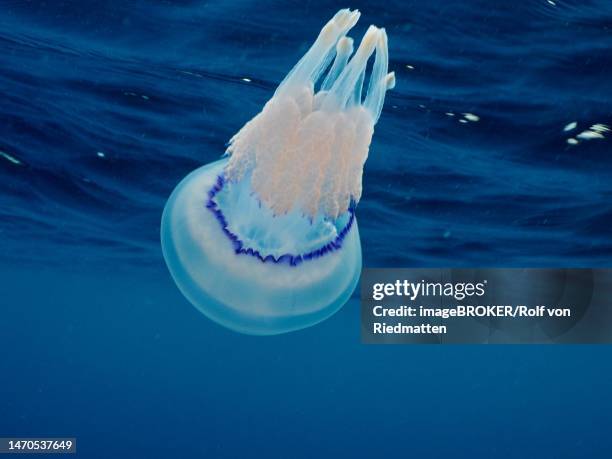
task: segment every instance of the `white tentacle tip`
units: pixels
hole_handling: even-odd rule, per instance
[[[381,29],[373,25],[370,25],[362,39],[361,46],[364,49],[371,49],[375,46],[379,39],[381,34]]]
[[[344,29],[344,28],[348,29],[354,26],[357,22],[361,14],[358,10],[351,10],[347,8],[339,11],[334,16],[330,22],[335,23],[339,28]]]
[[[395,72],[389,72],[385,77],[385,84],[386,90],[390,90],[394,88],[396,84]]]
[[[352,11],[349,9],[342,9],[321,29],[320,36],[324,43],[331,44],[338,40],[338,37],[347,33],[357,22],[360,16],[360,12],[357,10]]]
[[[336,51],[337,49],[337,54],[349,54],[352,52],[353,46],[353,39],[345,36],[340,39],[337,44]]]

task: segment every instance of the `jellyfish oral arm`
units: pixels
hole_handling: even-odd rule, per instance
[[[368,153],[375,125],[381,113],[386,91],[395,85],[394,73],[388,73],[388,46],[386,31],[370,25],[354,55],[352,39],[345,36],[360,18],[357,11],[341,10],[323,28],[314,44],[288,75],[258,115],[248,123],[231,139],[227,152],[231,157],[225,172],[230,181],[240,181],[246,174],[252,174],[253,190],[263,202],[279,214],[285,214],[295,208],[312,218],[320,214],[335,218],[347,211],[351,204],[360,201],[362,172]],[[366,95],[362,96],[368,60],[375,55]]]

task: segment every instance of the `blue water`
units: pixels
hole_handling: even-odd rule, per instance
[[[279,82],[307,48],[324,22],[340,7],[360,8],[363,16],[353,36],[358,38],[369,23],[386,26],[397,88],[390,93],[376,131],[364,177],[364,195],[357,211],[366,266],[612,266],[612,134],[571,145],[566,142],[595,123],[612,124],[612,4],[608,1],[441,1],[333,2],[94,0],[38,1],[5,0],[0,3],[0,415],[0,436],[75,436],[81,457],[388,457],[610,458],[612,443],[611,351],[609,347],[367,346],[360,344],[357,297],[326,323],[300,332],[265,339],[238,335],[214,325],[187,303],[168,276],[159,247],[159,221],[165,200],[183,175],[222,154],[226,140],[260,109]],[[463,113],[477,114],[479,121],[468,121]],[[572,121],[579,126],[570,132],[562,131]]]

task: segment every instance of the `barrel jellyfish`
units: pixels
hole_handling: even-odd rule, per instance
[[[355,212],[362,193],[362,175],[375,125],[381,113],[386,91],[395,85],[394,73],[388,73],[388,50],[386,30],[371,25],[353,54],[353,40],[345,35],[359,20],[360,12],[345,9],[338,12],[322,29],[313,45],[280,84],[261,112],[248,122],[231,138],[224,156],[219,160],[199,168],[183,179],[170,196],[162,215],[161,238],[163,253],[170,272],[179,288],[189,301],[209,318],[235,331],[258,335],[278,334],[311,326],[331,316],[349,299],[357,284],[361,270],[361,247]],[[371,55],[374,63],[367,67]],[[362,89],[367,79],[367,91]]]

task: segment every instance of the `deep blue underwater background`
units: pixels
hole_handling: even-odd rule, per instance
[[[303,54],[325,22],[341,7],[359,8],[364,15],[352,36],[359,37],[370,23],[386,27],[398,86],[389,95],[374,137],[364,177],[364,194],[358,213],[366,267],[465,266],[612,266],[612,137],[566,143],[594,123],[612,124],[612,3],[608,1],[439,1],[334,2],[91,0],[45,1],[3,0],[0,11],[0,436],[77,436],[79,457],[218,457],[357,457],[578,458],[612,458],[612,349],[606,346],[368,346],[360,344],[357,297],[328,321],[304,331],[265,339],[238,335],[211,323],[181,296],[164,266],[159,243],[159,221],[166,197],[185,174],[222,154],[226,140],[260,109],[284,75]],[[574,131],[562,131],[569,122],[579,123]],[[477,114],[479,121],[468,121],[463,113]]]

